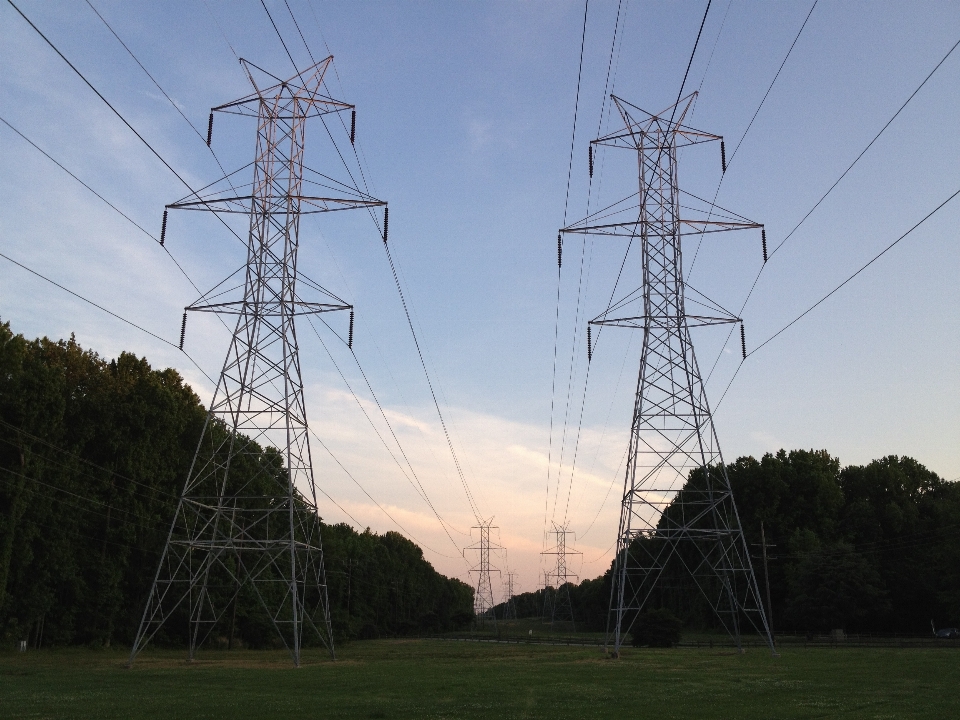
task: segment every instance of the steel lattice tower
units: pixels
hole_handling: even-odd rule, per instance
[[[491,530],[499,528],[492,526],[493,518],[485,521],[480,521],[478,525],[471,528],[479,531],[479,542],[464,549],[464,555],[469,551],[478,552],[478,563],[468,571],[472,574],[477,573],[478,581],[474,599],[474,612],[478,623],[482,625],[487,617],[491,618],[496,626],[495,603],[492,583],[491,572],[501,572],[491,565],[491,551],[503,549],[498,545],[492,544],[490,536]]]
[[[304,181],[304,144],[307,119],[354,108],[321,94],[324,74],[333,59],[329,57],[285,82],[241,59],[254,92],[213,111],[257,117],[256,156],[251,184],[236,188],[228,177],[167,208],[249,214],[245,276],[240,282],[222,284],[186,309],[236,316],[235,329],[193,461],[191,465],[130,656],[130,663],[166,622],[188,627],[190,658],[245,589],[248,599],[259,603],[298,667],[305,630],[315,635],[334,653],[295,317],[353,308],[297,271],[300,215],[385,204],[357,191],[350,198],[309,195],[311,180]]]
[[[640,240],[642,288],[626,295],[589,323],[601,330],[605,325],[643,329],[643,348],[634,406],[611,593],[608,641],[616,655],[638,614],[651,605],[654,588],[665,579],[665,571],[691,577],[740,649],[741,625],[745,619],[773,645],[690,336],[690,327],[743,322],[684,282],[681,236],[763,226],[683,192],[678,188],[677,148],[723,139],[683,124],[697,93],[654,115],[612,96],[625,127],[591,142],[591,155],[596,146],[629,149],[637,154],[639,192],[562,230],[566,233],[581,233]]]
[[[545,604],[550,601],[550,609],[551,627],[557,622],[571,622],[575,632],[575,621],[572,600],[568,583],[578,581],[578,576],[568,570],[567,559],[569,555],[580,555],[581,553],[567,549],[567,535],[573,535],[566,524],[560,525],[554,522],[553,528],[550,532],[555,538],[554,545],[541,555],[551,555],[556,557],[554,569],[544,573],[544,596]]]
[[[515,591],[515,583],[516,573],[508,570],[506,573],[506,582],[505,597],[503,615],[503,620],[517,620],[517,612],[514,599]]]

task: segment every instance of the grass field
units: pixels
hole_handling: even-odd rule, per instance
[[[349,643],[340,648],[335,664],[317,650],[306,651],[302,668],[294,670],[286,653],[269,651],[204,651],[188,666],[183,652],[146,651],[131,671],[124,667],[126,656],[118,650],[58,650],[0,654],[0,718],[601,718],[624,717],[677,718],[960,718],[960,652],[950,649],[792,649],[776,659],[755,648],[740,656],[728,650],[625,650],[620,660],[607,659],[598,649],[424,640],[385,640]]]

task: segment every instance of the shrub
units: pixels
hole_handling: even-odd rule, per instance
[[[661,608],[647,611],[638,615],[632,629],[632,646],[637,647],[648,646],[658,648],[674,647],[680,640],[683,622],[666,608]]]

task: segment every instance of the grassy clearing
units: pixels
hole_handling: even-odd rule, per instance
[[[354,642],[341,648],[335,664],[315,649],[305,654],[304,666],[294,671],[286,654],[266,651],[203,652],[195,663],[185,664],[183,652],[147,651],[131,671],[124,668],[125,655],[118,651],[64,650],[0,654],[0,718],[283,718],[296,716],[331,718],[601,718],[638,716],[668,718],[947,718],[960,716],[960,653],[953,650],[842,649],[794,649],[775,659],[756,649],[740,655],[724,650],[626,650],[620,660],[608,660],[597,649],[420,640]]]

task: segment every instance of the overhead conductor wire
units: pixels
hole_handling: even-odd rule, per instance
[[[384,227],[384,247],[407,320],[430,391],[435,407],[437,411],[452,458],[462,485],[464,489],[473,514],[476,520],[480,522],[480,513],[468,484],[458,457],[452,443],[451,437],[437,399],[434,389],[414,327],[404,294],[400,283],[395,264],[386,239],[386,227]],[[298,76],[300,72],[284,40],[265,3],[261,0],[264,9],[285,51]],[[323,124],[340,158],[352,181],[357,185],[350,169],[325,123]],[[437,515],[438,519],[448,536],[453,541],[448,532],[444,521]],[[313,56],[301,31],[301,37],[311,57]],[[288,4],[288,10],[293,18],[299,33],[299,26]],[[432,505],[431,501],[427,500],[428,504]]]
[[[933,76],[960,45],[959,39],[947,52],[910,95],[840,175],[785,237],[773,250],[770,254],[770,259],[787,242],[832,192],[862,158]],[[749,302],[763,272],[766,266],[764,263],[759,269],[748,293],[737,315],[742,316],[744,310]],[[721,401],[726,395],[737,376],[746,358],[742,358],[721,396]],[[715,369],[722,353],[722,349],[713,365]],[[732,327],[723,346],[725,346],[733,332]],[[817,305],[825,300],[829,295],[819,300]],[[940,209],[942,205],[935,208],[934,213]],[[746,357],[750,356],[753,352],[747,352]],[[714,373],[712,369],[707,379]],[[951,196],[946,202],[948,202],[955,196]],[[801,318],[797,317],[791,324]],[[846,284],[853,276],[843,283]],[[858,273],[867,267],[865,265]],[[839,287],[830,292],[835,292]],[[764,342],[769,342],[773,337]],[[921,223],[928,219],[924,218]],[[715,409],[719,406],[719,401]],[[907,233],[912,232],[913,228]]]
[[[548,440],[548,463],[543,526],[542,531],[542,547],[546,549],[547,539],[547,527],[552,469],[553,440],[559,331],[562,269],[562,235],[558,232],[558,265],[555,322],[550,418]],[[579,107],[579,98],[582,76],[584,49],[589,6],[589,0],[585,0],[577,81],[574,112],[569,155],[563,219],[563,226],[566,226],[569,207],[569,200]],[[558,467],[557,480],[558,491],[555,495],[554,508],[556,505],[556,497],[559,491],[560,466]],[[562,442],[561,444],[561,466],[562,464]]]
[[[117,110],[106,99],[26,16],[12,1],[7,1],[41,37],[94,92],[141,141],[190,191],[194,196],[199,197],[199,195]],[[179,349],[204,376],[216,387],[216,383],[182,347],[166,339],[119,315],[60,284],[8,256],[0,254],[0,256],[83,301],[135,328],[163,342]],[[145,230],[113,204],[20,132],[9,123],[3,120],[6,125],[77,181],[93,193],[100,199],[156,242],[160,242],[150,233]],[[116,38],[164,95],[179,112],[179,109],[169,96],[140,62],[129,48],[88,0],[88,4]],[[199,292],[197,286],[164,245],[160,243],[168,255],[191,285]],[[349,517],[356,522],[355,518],[349,513],[327,493],[323,489],[317,488]],[[217,217],[230,231],[233,235],[240,239],[236,232],[226,224],[218,214],[214,213]],[[180,113],[196,132],[198,131],[182,113]],[[219,160],[211,149],[214,156],[219,166]],[[227,43],[233,49],[228,40],[224,37]],[[403,528],[397,522],[397,526]],[[204,139],[198,132],[199,136]]]
[[[726,168],[721,175],[713,200],[710,204],[709,220],[716,207],[716,201],[725,176],[737,153],[779,77],[784,67],[819,1],[815,0],[812,5],[772,80],[747,126],[730,157],[726,162]],[[688,282],[695,265],[705,233],[701,231],[691,264],[687,274]]]
[[[569,472],[568,489],[564,512],[563,524],[566,525],[569,513],[569,506],[578,457],[587,392],[589,384],[591,366],[588,347],[588,361],[585,372],[577,429]],[[608,103],[613,59],[617,46],[622,6],[622,1],[618,6],[613,36],[608,61],[600,113],[598,120],[597,137],[601,133],[605,118],[609,117],[609,107]],[[573,355],[576,351],[576,340],[579,323],[579,310],[582,288],[583,259],[581,257],[581,282],[578,287],[577,310],[575,317],[574,342],[571,359],[571,373],[568,383],[567,410],[564,421],[564,433],[561,447],[560,468],[558,467],[557,494],[554,505],[554,517],[556,512],[556,505],[559,495],[560,474],[562,469],[570,402],[573,374]],[[592,172],[588,180],[587,206],[588,217],[594,192]],[[587,265],[587,284],[589,287],[589,279],[592,262],[594,243],[591,239],[590,258]],[[619,272],[622,273],[633,239],[632,237]],[[593,345],[594,350],[603,326],[599,326]],[[607,303],[612,302],[613,294],[616,290],[616,284]],[[583,237],[583,248],[585,253],[587,237]],[[598,178],[602,176],[602,164]],[[589,326],[588,324],[588,345],[589,347]]]
[[[702,34],[709,11],[712,4],[712,0],[708,0],[698,31],[695,42],[688,61],[678,94],[677,99],[672,109],[670,120],[668,126],[672,125],[675,115],[677,107],[682,97],[685,86]],[[567,509],[565,509],[565,522],[569,503],[570,495],[572,490],[573,472],[571,468],[570,481],[567,498]],[[589,370],[590,366],[588,362],[585,378],[584,395],[582,405],[585,405],[586,387],[589,376]],[[582,407],[577,435],[578,439],[577,446],[579,443],[580,427],[582,427],[583,411]],[[629,252],[629,245],[624,258],[624,265]],[[663,148],[660,148],[659,152],[663,153]],[[623,269],[623,264],[621,267],[621,274]],[[631,237],[631,245],[633,238]]]

